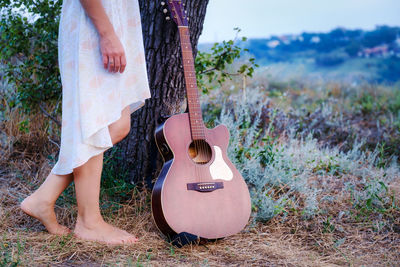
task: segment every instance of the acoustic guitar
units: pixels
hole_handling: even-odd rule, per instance
[[[187,112],[173,115],[157,126],[154,135],[158,149],[165,161],[153,188],[151,202],[153,218],[158,229],[169,238],[185,233],[195,236],[201,239],[218,239],[235,234],[242,230],[248,222],[251,211],[251,202],[248,188],[243,178],[227,156],[227,149],[229,142],[229,132],[226,126],[221,124],[210,130],[205,126],[202,117],[191,45],[187,18],[181,0],[168,0],[168,5],[174,20],[178,26],[183,64],[187,99]]]

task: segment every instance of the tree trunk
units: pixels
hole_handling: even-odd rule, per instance
[[[163,11],[166,6],[161,6],[161,0],[139,0],[141,12],[141,17],[149,83],[152,96],[142,108],[131,114],[131,130],[128,136],[116,145],[114,169],[129,174],[123,178],[132,183],[140,185],[146,185],[151,188],[161,169],[163,162],[162,158],[158,151],[154,137],[154,131],[163,118],[176,113],[180,113],[186,111],[186,95],[178,28],[173,19],[166,20]],[[202,31],[208,0],[187,0],[185,7],[189,21],[189,26],[193,51],[194,59],[197,53],[197,42]],[[114,150],[110,149],[105,152],[105,158]]]

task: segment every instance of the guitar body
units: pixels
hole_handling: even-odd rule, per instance
[[[192,137],[188,113],[182,113],[170,117],[155,130],[155,138],[158,148],[164,159],[164,165],[154,186],[152,194],[152,212],[155,223],[162,233],[170,237],[180,233],[185,232],[207,239],[213,239],[225,237],[241,231],[246,225],[249,219],[251,210],[251,203],[248,188],[241,175],[229,159],[227,155],[227,149],[229,142],[229,132],[225,125],[219,125],[212,129],[203,128],[205,139],[195,145]]]

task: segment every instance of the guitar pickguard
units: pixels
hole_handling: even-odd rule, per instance
[[[232,180],[233,176],[233,174],[231,170],[227,164],[225,162],[222,156],[222,152],[220,148],[219,147],[214,145],[215,156],[214,160],[210,166],[210,172],[211,176],[214,180],[219,179],[225,180],[228,181]]]

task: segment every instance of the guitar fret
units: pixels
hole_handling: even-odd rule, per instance
[[[189,111],[189,115],[192,132],[192,136],[197,137],[204,138],[204,123],[202,117],[201,109],[199,101],[199,94],[197,86],[196,72],[194,66],[194,61],[192,48],[190,40],[190,35],[187,27],[185,27],[179,28],[180,32],[182,59],[184,70],[186,87],[186,91],[188,99]]]

